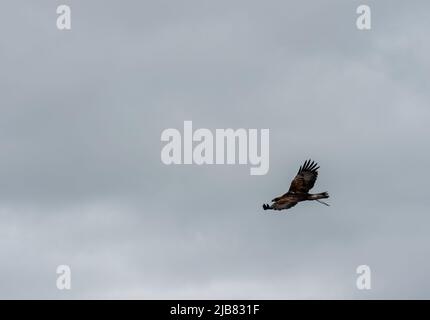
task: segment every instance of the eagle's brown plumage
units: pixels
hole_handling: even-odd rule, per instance
[[[300,168],[297,174],[291,183],[290,187],[287,193],[279,197],[274,198],[272,201],[272,205],[264,204],[262,209],[266,210],[270,209],[277,210],[288,209],[294,206],[299,202],[307,200],[316,200],[322,203],[328,205],[318,199],[328,198],[329,196],[327,192],[320,193],[316,194],[308,194],[309,190],[312,189],[315,183],[318,176],[318,172],[319,166],[313,161],[307,160]]]

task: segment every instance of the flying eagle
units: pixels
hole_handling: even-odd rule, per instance
[[[263,209],[266,210],[270,209],[275,210],[279,210],[288,209],[294,206],[299,202],[307,200],[315,200],[319,202],[328,206],[328,204],[318,199],[330,198],[327,192],[320,193],[314,194],[308,194],[309,190],[312,189],[317,179],[319,166],[313,161],[307,160],[300,168],[296,176],[291,183],[290,187],[287,193],[281,196],[277,197],[272,200],[272,205],[263,204]]]

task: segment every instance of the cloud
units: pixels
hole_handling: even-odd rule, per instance
[[[126,5],[107,1],[73,1],[72,5],[72,32],[60,32],[55,28],[56,2],[7,1],[0,13],[1,50],[0,153],[0,233],[6,236],[0,245],[0,298],[427,298],[428,270],[427,200],[428,128],[428,43],[422,30],[428,30],[427,2],[399,3],[372,0],[372,31],[362,33],[355,28],[357,2],[332,1],[324,4],[275,0],[267,2],[241,1],[198,2],[128,1]],[[247,166],[165,166],[160,159],[162,130],[181,127],[187,119],[197,128],[270,128],[270,172],[265,176],[250,176]],[[264,214],[261,204],[286,191],[300,164],[310,156],[322,166],[315,190],[329,191],[331,208],[308,202],[282,214]],[[355,289],[356,266],[367,263],[372,269],[372,290],[366,293]],[[66,292],[55,289],[56,268],[61,263],[72,267],[72,291]]]

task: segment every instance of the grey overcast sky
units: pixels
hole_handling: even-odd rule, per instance
[[[0,298],[142,298],[270,298],[274,299],[319,298],[430,298],[429,174],[430,22],[430,1],[344,1],[231,0],[203,1],[2,0],[0,10]],[[270,128],[270,172],[264,176],[249,176],[249,166],[165,165],[160,160],[162,130],[169,128],[182,128],[184,120],[192,120],[194,128]],[[305,202],[279,214],[267,214],[260,205],[286,191],[300,164],[310,156],[322,166],[314,191],[330,193],[330,207]],[[60,4],[72,5],[72,31],[59,31],[56,27],[56,7]],[[372,30],[359,32],[356,27],[356,8],[366,2],[372,9]],[[56,266],[65,264],[72,268],[72,290],[63,292],[56,288]],[[356,266],[368,264],[372,271],[372,290],[356,290]]]

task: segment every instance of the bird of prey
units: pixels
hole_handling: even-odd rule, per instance
[[[271,205],[263,204],[263,209],[266,210],[272,209],[273,210],[279,210],[288,209],[295,206],[299,202],[309,200],[315,200],[319,202],[328,206],[328,204],[319,199],[330,198],[327,192],[312,194],[309,193],[309,190],[312,189],[317,179],[319,166],[313,161],[307,160],[300,168],[296,176],[291,183],[290,187],[287,193],[281,196],[274,198]]]

